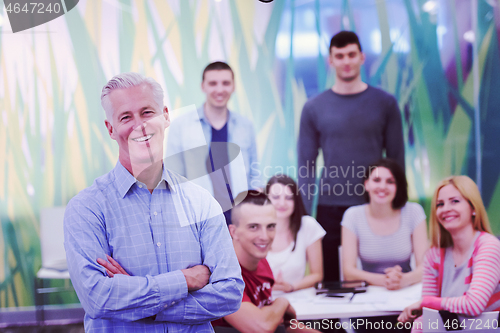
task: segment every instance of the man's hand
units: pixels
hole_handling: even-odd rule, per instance
[[[393,290],[400,289],[402,286],[402,279],[403,275],[401,266],[397,265],[396,266],[385,269],[384,272],[386,274],[385,283],[385,287],[389,290]]]
[[[211,274],[210,270],[206,266],[202,265],[197,265],[190,268],[181,270],[185,277],[187,284],[189,292],[195,291],[200,289],[207,285]]]
[[[103,259],[99,258],[97,260],[98,264],[99,264],[105,268],[107,273],[109,277],[114,277],[115,274],[121,274],[125,275],[130,276],[121,266],[118,262],[108,255],[106,255],[107,261]]]

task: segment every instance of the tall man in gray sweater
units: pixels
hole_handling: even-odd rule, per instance
[[[340,224],[343,214],[348,207],[365,203],[363,174],[368,166],[384,156],[395,159],[404,167],[404,144],[400,111],[396,100],[393,96],[362,81],[360,71],[365,59],[358,37],[354,32],[342,31],[331,38],[329,62],[336,72],[336,81],[333,87],[311,99],[304,105],[301,117],[298,145],[298,175],[299,185],[307,210],[311,212],[313,198],[318,194],[317,220],[327,232],[323,240],[324,281],[339,281],[338,247],[340,243]],[[319,182],[316,186],[316,160],[321,147],[325,164]]]

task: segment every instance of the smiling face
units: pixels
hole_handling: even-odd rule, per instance
[[[370,199],[370,203],[383,204],[387,204],[391,205],[395,197],[397,188],[396,184],[396,180],[390,170],[384,167],[377,167],[371,171],[370,176],[365,182],[365,188],[368,193]]]
[[[201,86],[202,90],[206,95],[206,102],[209,107],[214,108],[226,108],[229,100],[235,88],[233,74],[230,70],[210,70],[204,73],[204,79]]]
[[[269,198],[276,210],[276,214],[277,218],[281,219],[290,218],[295,209],[294,196],[292,191],[289,186],[284,185],[279,183],[274,183],[269,189]]]
[[[156,103],[151,89],[148,84],[143,84],[135,87],[112,90],[108,97],[113,112],[112,125],[107,119],[105,123],[111,138],[117,141],[119,148],[119,159],[123,166],[132,173],[133,166],[138,164],[143,165],[148,165],[160,161],[163,157],[163,145],[164,133],[169,124],[168,111],[166,107],[163,108]]]
[[[230,231],[234,241],[236,253],[241,264],[248,269],[255,267],[261,259],[264,259],[271,248],[272,243],[275,236],[276,220],[276,212],[273,205],[269,204],[261,206],[247,203],[238,208],[238,223],[229,225]]]
[[[466,228],[473,229],[472,217],[474,212],[470,204],[454,186],[449,184],[440,189],[436,203],[436,216],[442,227],[452,234],[457,231]]]
[[[337,79],[346,82],[350,82],[356,79],[360,76],[361,68],[365,60],[365,56],[359,49],[358,44],[349,44],[344,47],[340,48],[333,46],[330,51],[329,62],[331,66],[335,69]]]

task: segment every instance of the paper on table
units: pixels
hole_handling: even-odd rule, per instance
[[[357,294],[352,301],[354,303],[371,303],[375,309],[383,311],[402,311],[407,306],[417,301],[421,298],[421,292],[422,286],[420,283],[400,290],[391,291],[380,288],[370,287],[371,289],[369,293],[363,294]]]
[[[309,301],[313,301],[316,293],[316,291],[314,287],[309,288],[296,291],[290,293],[286,293],[278,291],[278,292],[273,291],[272,296],[274,301],[277,297],[283,297],[287,299],[291,302],[298,301],[306,302]]]
[[[351,302],[354,303],[382,303],[387,301],[388,297],[387,292],[377,292],[363,293],[355,294],[355,295]]]
[[[400,311],[404,310],[404,308],[417,301],[421,298],[422,287],[421,283],[408,287],[402,290],[391,293],[391,294],[388,300],[380,309],[388,311]]]
[[[356,294],[353,299],[351,303],[371,303],[384,304],[387,306],[387,310],[392,310],[392,308],[396,308],[396,312],[401,306],[401,305],[405,304],[401,310],[408,305],[420,299],[422,286],[420,283],[400,290],[390,291],[382,287],[370,286],[369,288],[369,292],[365,293]]]

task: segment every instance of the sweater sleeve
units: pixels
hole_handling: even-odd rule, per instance
[[[318,154],[318,150],[320,146],[319,138],[319,134],[316,127],[313,115],[311,111],[310,103],[308,101],[304,106],[301,116],[299,135],[297,147],[298,151],[298,183],[307,213],[311,214],[314,195],[310,195],[315,191],[310,191],[310,187],[315,184],[316,176],[316,161]]]
[[[422,281],[423,287],[422,291],[422,295],[424,298],[429,297],[435,297],[439,295],[438,283],[438,279],[440,259],[440,252],[438,248],[433,247],[427,251],[424,260],[424,269]]]
[[[495,289],[498,285],[500,280],[500,241],[490,234],[483,233],[477,240],[470,264],[472,264],[472,278],[464,283],[470,283],[469,289],[461,296],[440,298],[435,296],[427,295],[423,293],[424,297],[422,302],[422,306],[438,310],[446,310],[455,313],[459,313],[471,316],[477,316],[483,312]],[[424,270],[424,279],[427,274]]]
[[[384,144],[386,151],[386,156],[393,159],[397,161],[404,170],[405,166],[404,153],[404,142],[401,116],[398,104],[395,98],[391,96],[389,104],[388,103],[387,124],[386,129],[384,135]]]

